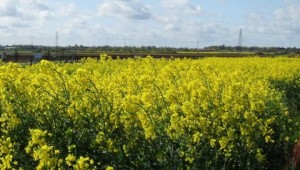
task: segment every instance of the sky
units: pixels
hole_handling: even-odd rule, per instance
[[[242,29],[242,42],[243,46],[277,47],[300,47],[300,0],[1,0],[0,5],[0,45],[13,45],[26,44],[56,46],[56,31],[58,36],[58,46],[65,46],[73,45],[98,46],[107,45],[116,46],[158,46],[200,48],[212,45],[238,46],[240,29]]]

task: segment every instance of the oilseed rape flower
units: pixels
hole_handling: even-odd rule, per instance
[[[107,170],[113,170],[115,169],[111,166],[107,166],[106,169]]]
[[[215,147],[216,140],[215,139],[211,139],[210,142],[211,147]]]
[[[200,60],[188,59],[155,59],[150,57],[112,60],[108,55],[102,55],[99,60],[85,59],[77,63],[58,63],[43,60],[33,66],[10,63],[0,65],[0,168],[5,169],[132,169],[217,169],[244,167],[251,169],[272,169],[284,166],[280,163],[287,158],[295,140],[299,134],[299,118],[300,60],[295,58],[204,58]]]

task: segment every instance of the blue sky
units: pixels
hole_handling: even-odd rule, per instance
[[[199,48],[211,45],[227,45],[236,46],[238,43],[239,29],[243,29],[243,46],[271,46],[300,47],[300,0],[142,0],[39,0],[1,0],[0,7],[0,45],[24,44],[45,45],[55,46],[55,33],[58,32],[59,38],[58,42],[60,46],[74,45],[76,44],[94,46],[103,45],[122,46],[126,45],[137,46],[149,45],[162,46]]]

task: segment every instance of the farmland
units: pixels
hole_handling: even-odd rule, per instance
[[[157,59],[150,57],[138,57],[123,59],[112,59],[106,55],[101,55],[98,60],[89,58],[83,59],[76,63],[62,63],[43,60],[39,63],[30,66],[13,63],[0,63],[0,124],[0,168],[5,169],[146,169],[211,169],[268,169],[283,168],[289,161],[295,140],[299,137],[300,127],[299,128],[300,59],[283,57],[271,58],[214,58],[192,59],[185,58]]]

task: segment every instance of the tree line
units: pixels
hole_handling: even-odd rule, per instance
[[[211,52],[209,51],[216,52],[240,52],[245,51],[243,52],[266,53],[285,54],[296,53],[300,53],[300,48],[294,47],[260,47],[254,46],[250,47],[244,46],[243,47],[235,46],[215,45],[202,48],[191,48],[183,47],[185,48],[168,47],[146,46],[111,46],[107,45],[101,46],[89,46],[79,45],[59,47],[51,46],[27,45],[16,45],[12,46],[4,45],[6,46],[0,45],[0,49],[3,51],[7,51],[17,49],[23,51],[36,51],[36,52],[48,50],[72,50],[76,49],[79,53],[80,51],[85,52],[113,52],[132,53],[145,52],[150,53],[148,52],[159,53],[165,53],[188,52]]]

